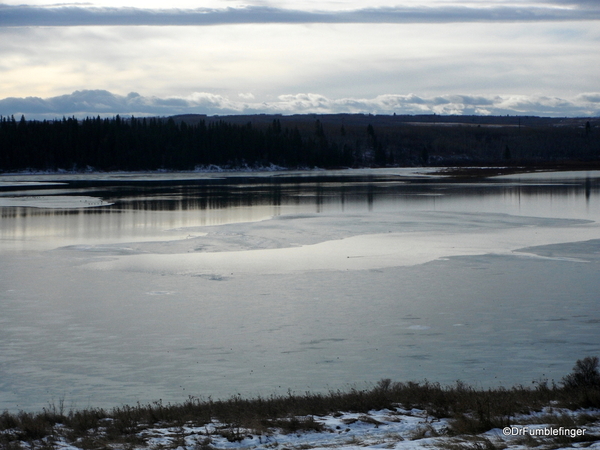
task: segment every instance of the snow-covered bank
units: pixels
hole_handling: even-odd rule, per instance
[[[172,446],[174,442],[184,443],[183,448],[194,448],[198,443],[220,449],[269,449],[281,447],[290,449],[343,448],[359,447],[372,448],[414,448],[420,448],[435,441],[432,437],[446,433],[447,419],[436,419],[419,409],[405,410],[401,408],[397,408],[363,413],[337,413],[333,415],[302,417],[296,418],[300,427],[305,420],[315,421],[312,425],[321,431],[308,431],[304,429],[293,431],[273,427],[258,434],[252,429],[237,429],[234,436],[224,432],[229,430],[227,424],[214,422],[202,427],[156,428],[145,430],[139,434],[147,441],[148,448],[167,447]],[[408,447],[404,443],[412,443]],[[288,423],[292,418],[285,419]],[[420,445],[415,445],[421,439]]]
[[[236,427],[214,420],[201,426],[185,423],[178,426],[164,426],[159,423],[153,426],[136,425],[143,430],[130,437],[123,436],[120,444],[117,436],[103,437],[104,431],[101,427],[94,432],[93,437],[69,439],[69,430],[60,424],[56,425],[52,435],[36,441],[38,445],[51,445],[58,450],[80,450],[88,448],[92,442],[106,446],[109,441],[117,439],[117,443],[109,444],[107,448],[131,448],[142,450],[176,449],[181,450],[215,449],[232,450],[268,450],[277,449],[300,450],[336,449],[340,450],[365,449],[421,450],[452,449],[472,450],[494,449],[524,450],[529,448],[546,449],[600,449],[600,409],[582,409],[574,411],[559,408],[547,407],[538,412],[515,416],[509,427],[492,429],[479,434],[455,434],[449,432],[449,418],[438,419],[419,409],[405,409],[399,406],[391,409],[375,410],[364,413],[341,412],[324,416],[290,417],[281,420],[288,423],[285,429],[274,426],[259,430]],[[303,429],[302,425],[307,423],[315,430]],[[293,431],[293,420],[299,428]],[[573,425],[560,426],[562,421]],[[29,448],[30,444],[23,442],[24,448]],[[11,430],[3,432],[10,437]]]
[[[121,170],[104,171],[89,167],[81,170],[77,169],[68,170],[64,169],[52,170],[41,170],[31,169],[12,172],[0,172],[0,176],[5,177],[24,177],[45,176],[62,177],[85,176],[89,177],[100,176],[106,176],[110,177],[124,175],[154,176],[159,175],[163,175],[176,176],[182,174],[211,174],[215,173],[226,174],[234,174],[245,173],[250,174],[264,172],[313,171],[323,171],[324,169],[316,167],[312,168],[296,168],[292,169],[274,164],[253,166],[245,165],[236,166],[211,164],[209,165],[200,165],[191,170],[157,169],[159,170],[133,170],[135,171]]]
[[[321,449],[353,449],[357,448],[405,450],[458,448],[465,449],[522,449],[535,446],[541,448],[553,444],[552,438],[545,437],[543,431],[547,429],[564,434],[588,436],[589,440],[581,439],[587,448],[600,449],[600,411],[592,409],[573,411],[556,408],[546,408],[538,413],[526,414],[516,417],[509,433],[497,428],[476,435],[449,435],[448,430],[449,419],[436,419],[423,410],[415,409],[407,410],[397,406],[397,408],[359,413],[338,413],[333,415],[311,418],[323,427],[322,431],[302,431],[287,433],[277,430],[256,436],[252,430],[239,430],[240,441],[233,441],[218,434],[219,427],[227,427],[223,424],[215,423],[203,427],[153,428],[139,434],[147,440],[147,448],[168,448],[178,444],[178,448],[193,449],[200,445],[211,446],[217,449],[262,449],[285,448],[294,450]],[[564,430],[550,423],[544,423],[544,418],[563,415],[575,418],[587,415],[596,419],[594,423]],[[574,438],[572,445],[560,445],[552,448],[584,448]]]
[[[423,177],[444,176],[437,167],[395,167],[372,169],[374,168],[343,168],[326,170],[318,167],[310,168],[287,168],[273,165],[250,167],[234,167],[212,165],[208,166],[200,166],[193,170],[182,171],[168,170],[144,171],[65,171],[23,171],[0,174],[1,179],[0,183],[31,183],[36,182],[45,184],[52,181],[60,182],[60,180],[95,180],[166,181],[229,177],[234,179],[240,177],[264,177],[309,176],[368,175],[386,175],[406,177]],[[9,184],[0,184],[0,186],[9,186]]]

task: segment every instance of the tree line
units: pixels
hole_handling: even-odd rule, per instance
[[[87,118],[79,121],[75,117],[51,121],[28,121],[23,117],[17,122],[14,117],[0,119],[0,170],[47,169],[83,169],[90,167],[99,170],[154,170],[159,169],[190,170],[198,166],[223,165],[235,167],[244,166],[263,166],[272,164],[288,167],[315,167],[350,166],[354,163],[349,152],[337,147],[336,143],[329,142],[317,125],[312,136],[302,136],[297,129],[282,128],[276,119],[268,128],[260,129],[249,124],[237,125],[222,121],[189,125],[184,122],[177,123],[172,119],[148,118]]]
[[[259,167],[273,164],[287,168],[397,166],[493,163],[500,161],[596,160],[600,159],[600,141],[597,130],[587,122],[586,127],[494,127],[415,125],[404,124],[378,126],[376,117],[367,125],[324,123],[312,114],[294,122],[277,119],[264,123],[236,123],[222,119],[201,120],[194,122],[176,121],[172,118],[88,118],[79,120],[74,117],[50,121],[28,121],[22,116],[18,121],[13,117],[0,117],[0,171],[73,169],[118,170],[192,170],[198,166]]]

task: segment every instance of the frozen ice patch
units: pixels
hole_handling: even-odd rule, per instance
[[[579,258],[559,256],[546,256],[533,253],[521,252],[516,252],[516,251],[512,254],[520,256],[533,258],[538,259],[550,260],[559,261],[574,262],[589,263],[590,261]]]
[[[0,181],[0,187],[38,187],[42,186],[63,185],[68,185],[64,182],[51,182],[29,181]]]
[[[113,203],[107,202],[99,198],[86,196],[26,196],[24,197],[0,197],[0,207],[25,207],[40,208],[63,209],[71,209],[97,207],[113,205]]]
[[[588,239],[597,237],[600,230],[595,223],[562,228],[518,227],[477,231],[436,233],[420,232],[365,234],[326,241],[299,247],[271,248],[225,251],[200,252],[169,254],[148,254],[121,256],[113,260],[94,263],[87,266],[94,269],[184,275],[210,274],[228,276],[238,273],[276,274],[332,270],[337,271],[378,269],[423,264],[443,257],[493,254],[514,255],[514,251],[529,245],[542,245]],[[268,221],[256,226],[268,225],[270,229],[277,225],[276,221]]]

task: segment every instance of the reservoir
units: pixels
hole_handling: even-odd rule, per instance
[[[545,379],[558,383],[580,357],[600,355],[600,171],[540,173],[458,180],[423,169],[359,169],[334,171],[230,173],[109,173],[0,176],[0,411],[37,410],[60,401],[68,408],[104,407],[157,401],[180,402],[192,397],[221,398],[369,387],[382,378],[449,383],[461,380],[479,387],[529,385]]]

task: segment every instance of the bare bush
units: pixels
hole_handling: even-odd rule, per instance
[[[599,361],[599,357],[591,357],[587,356],[582,360],[577,360],[572,372],[563,378],[562,383],[568,389],[600,387],[600,372],[598,371]]]

